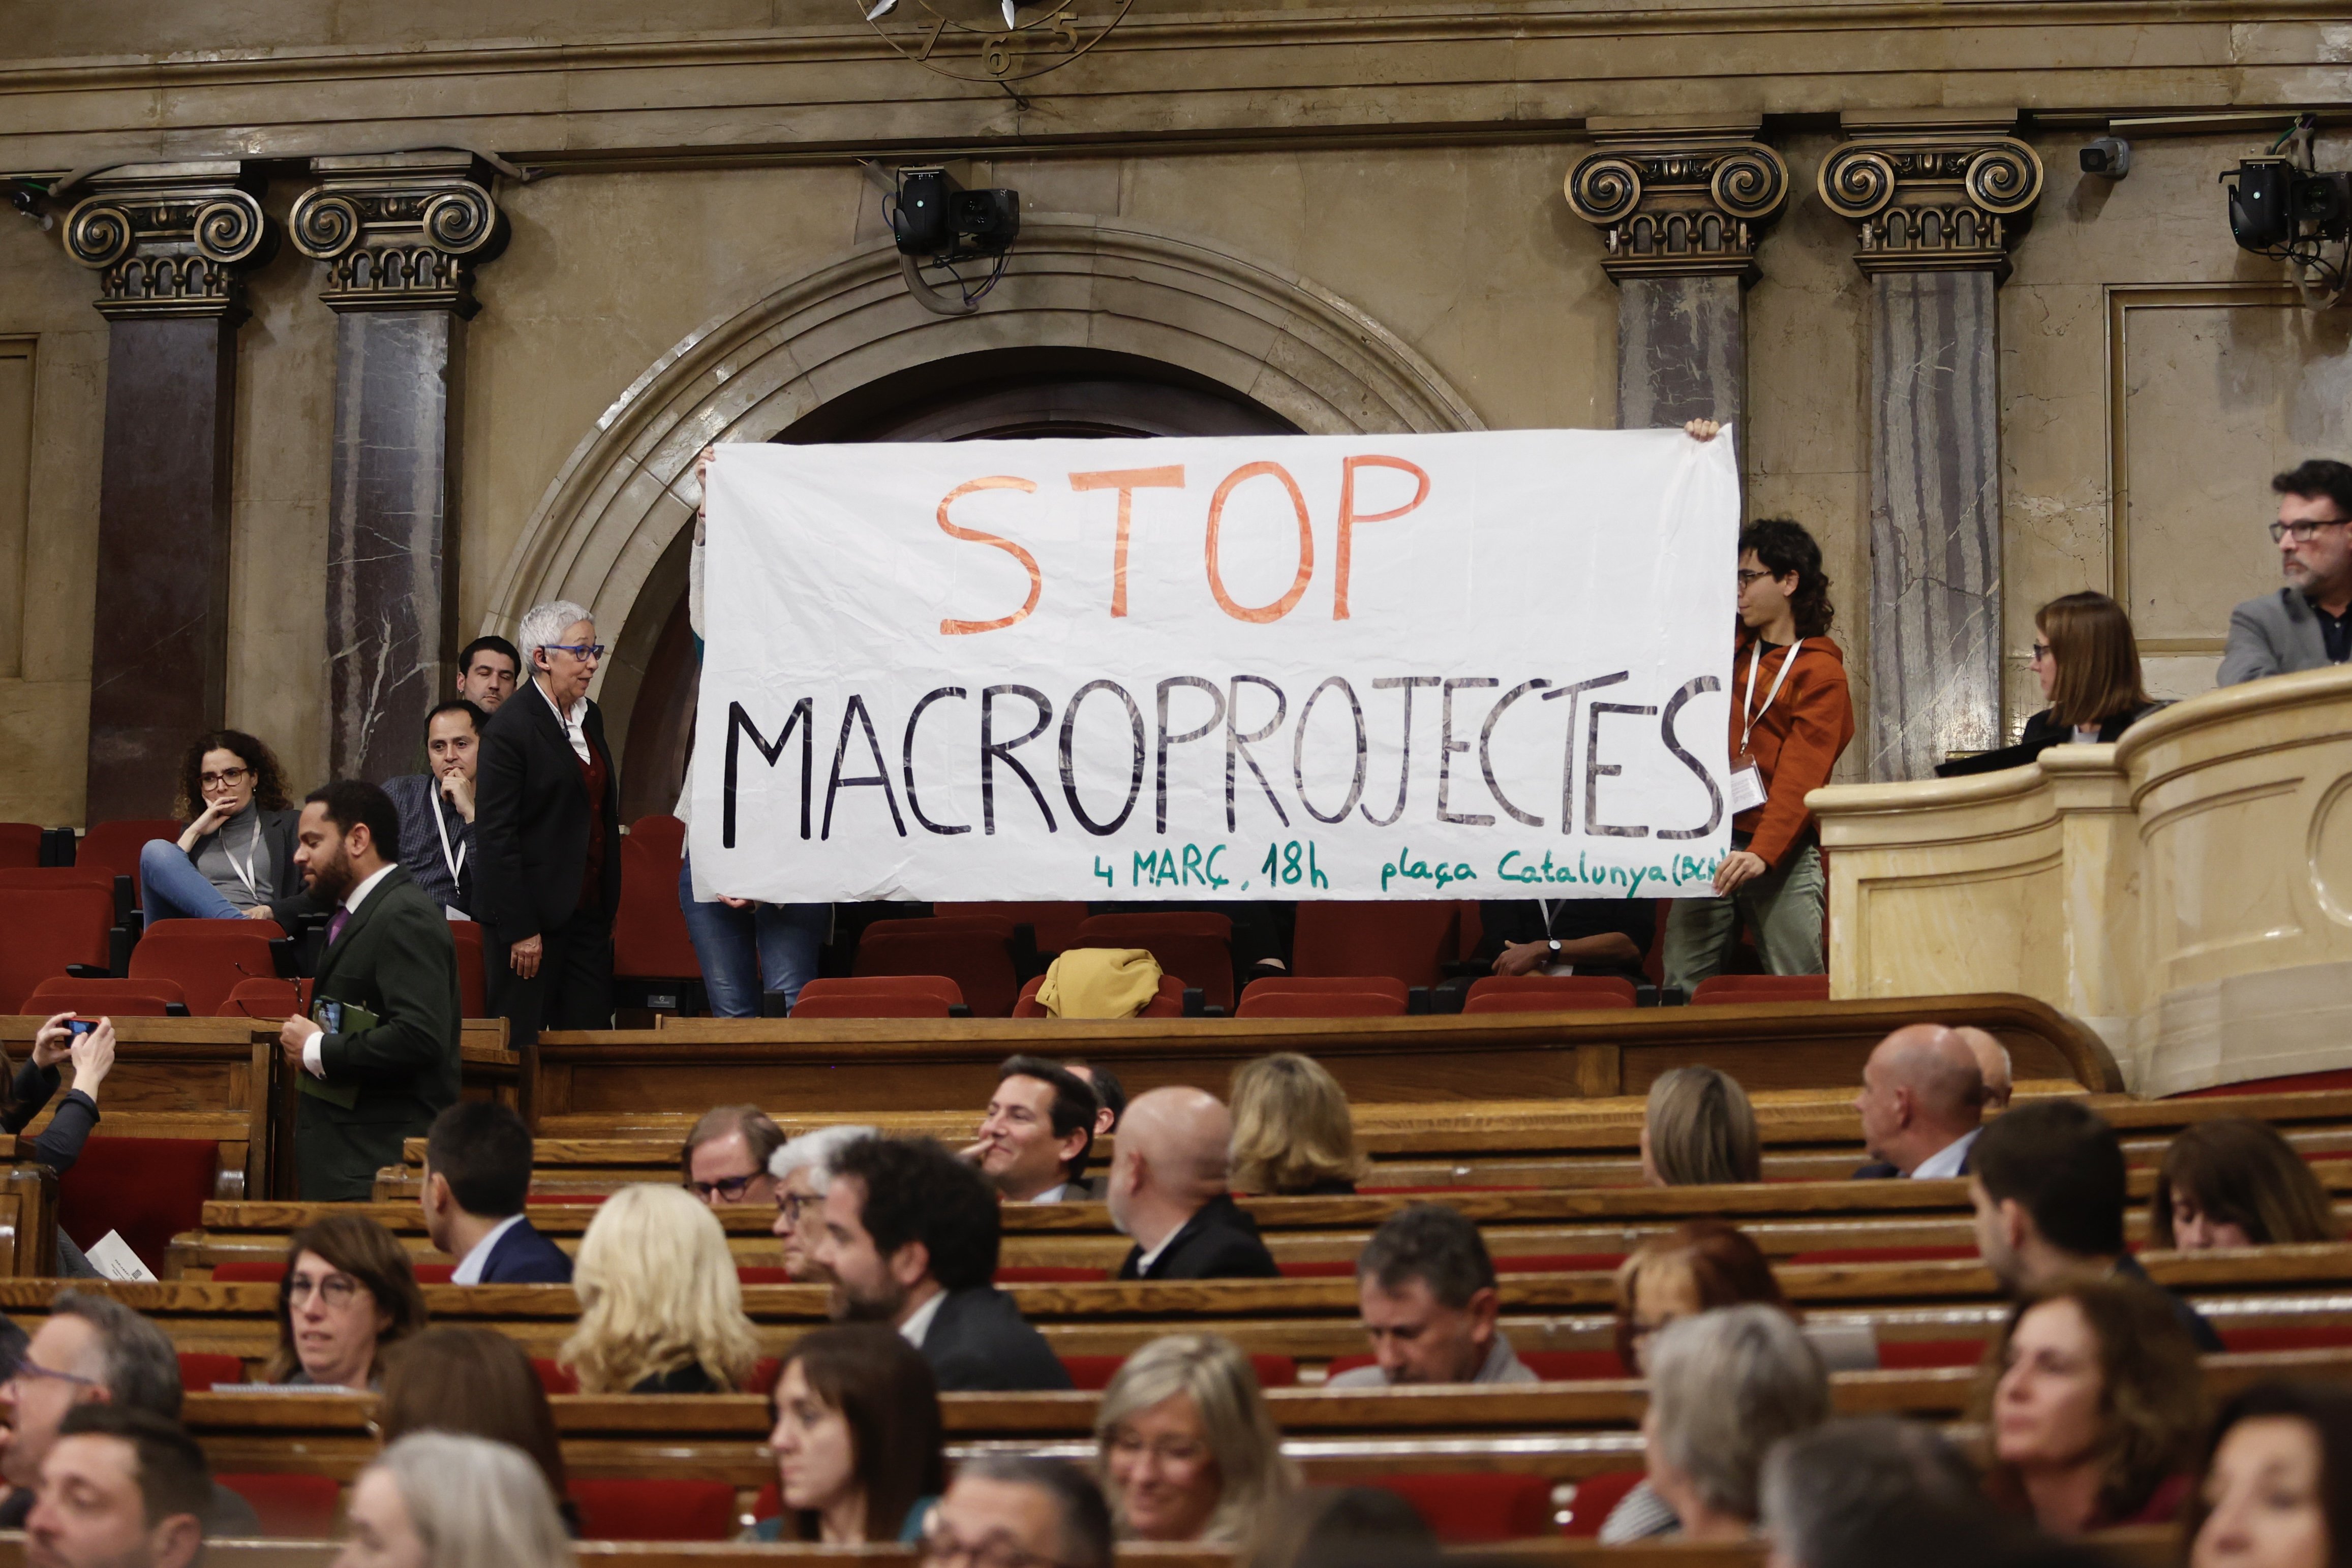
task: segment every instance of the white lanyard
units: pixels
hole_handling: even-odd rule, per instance
[[[259,893],[255,867],[257,861],[257,848],[261,831],[257,809],[257,810],[246,863],[239,864],[223,831],[221,847],[225,857],[256,904],[263,902]]]
[[[1790,646],[1762,707],[1753,707],[1753,691],[1759,667],[1763,643],[1760,638],[1752,646],[1750,668],[1743,700],[1744,706],[1751,710],[1746,712],[1739,751],[1741,757],[1748,756],[1748,742],[1755,723],[1769,710],[1789,675],[1804,640],[1801,638]]]
[[[443,798],[438,789],[438,782],[436,779],[432,783],[432,800],[433,814],[440,839],[441,852],[452,879],[453,894],[458,883],[467,851],[461,841],[453,857],[446,825]]]

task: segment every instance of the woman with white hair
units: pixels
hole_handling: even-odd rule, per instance
[[[575,1375],[581,1393],[728,1393],[744,1388],[759,1354],[753,1326],[742,1312],[740,1279],[722,1227],[710,1209],[680,1186],[641,1185],[624,1187],[602,1204],[584,1234],[575,1262],[573,1287],[583,1310],[576,1330],[558,1351],[558,1363]]]
[[[1752,1534],[1759,1513],[1760,1476],[1766,1455],[1778,1440],[1819,1427],[1830,1416],[1829,1376],[1819,1354],[1787,1312],[1770,1305],[1747,1304],[1709,1311],[1669,1324],[1651,1343],[1646,1359],[1650,1401],[1643,1423],[1648,1484],[1675,1511],[1683,1537],[1693,1540],[1745,1540]]]
[[[475,912],[484,928],[488,998],[494,1011],[509,1021],[511,1044],[532,1042],[541,1029],[605,1029],[612,1023],[613,920],[621,894],[619,779],[599,710],[586,694],[604,653],[589,610],[560,600],[532,608],[522,619],[517,639],[530,679],[493,715],[480,739],[477,778]]]
[[[777,1216],[772,1229],[782,1244],[783,1269],[794,1282],[826,1282],[828,1276],[814,1263],[809,1251],[822,1227],[823,1200],[831,1184],[830,1162],[840,1150],[859,1140],[880,1135],[872,1126],[844,1124],[823,1127],[791,1139],[775,1150],[769,1160],[769,1173],[773,1179]]]
[[[1210,1334],[1178,1334],[1153,1340],[1130,1356],[1111,1381],[1098,1404],[1096,1427],[1100,1480],[1121,1539],[1232,1545],[1252,1538],[1268,1516],[1293,1497],[1300,1487],[1297,1471],[1285,1456],[1250,1360],[1230,1340]]]
[[[511,1445],[475,1437],[425,1430],[397,1439],[356,1480],[347,1507],[348,1534],[333,1568],[573,1568],[575,1554],[539,1465]]]

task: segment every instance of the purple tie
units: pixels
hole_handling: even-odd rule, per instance
[[[327,942],[331,946],[337,940],[351,916],[351,912],[347,907],[338,910],[331,919],[328,927]]]

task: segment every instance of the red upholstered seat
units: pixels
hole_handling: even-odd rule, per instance
[[[1989,1342],[1981,1340],[1895,1340],[1881,1338],[1877,1344],[1881,1370],[1906,1370],[1977,1366],[1983,1361]],[[2230,1334],[2223,1337],[2231,1349],[2252,1348],[2290,1348],[2268,1346],[2238,1346]],[[2352,1343],[2350,1339],[2334,1343]]]
[[[1455,1546],[1530,1539],[1559,1533],[1551,1520],[1551,1480],[1544,1476],[1449,1472],[1369,1477],[1365,1484],[1392,1491],[1411,1502],[1443,1544]]]
[[[341,1484],[331,1476],[269,1472],[266,1473],[215,1473],[214,1479],[251,1503],[266,1537],[318,1541],[333,1536],[341,1497]]]
[[[945,902],[933,904],[934,915],[940,917],[979,916],[1003,919],[1016,925],[1025,924],[1031,925],[1039,952],[1050,955],[1081,944],[1077,940],[1078,926],[1089,916],[1084,902]]]
[[[1733,1005],[1770,1002],[1826,1001],[1831,998],[1827,976],[1724,975],[1713,976],[1700,983],[1688,1000],[1695,1005]]]
[[[2352,1324],[2227,1329],[2219,1332],[2227,1350],[2241,1353],[2330,1348],[2352,1345]]]
[[[420,1284],[446,1284],[452,1281],[456,1266],[456,1262],[436,1262],[412,1260],[413,1272]]]
[[[859,977],[888,976],[943,976],[954,980],[975,1017],[1008,1017],[1017,998],[1019,986],[1012,959],[1012,924],[999,916],[961,916],[877,921],[866,927],[859,941],[852,971]]]
[[[486,1018],[491,1016],[487,999],[487,973],[485,966],[482,926],[473,921],[454,921],[449,923],[457,956],[460,990],[461,1018]]]
[[[948,1018],[953,1006],[963,1003],[962,992],[954,979],[934,974],[809,980],[803,985],[793,1005],[792,1017],[809,1019],[884,1018]]]
[[[793,1282],[786,1270],[780,1266],[746,1265],[739,1263],[737,1267],[739,1284],[745,1286],[787,1284]]]
[[[44,979],[64,977],[68,965],[86,965],[103,969],[110,963],[110,933],[115,921],[112,893],[87,886],[0,892],[0,1013],[21,1013],[27,995]]]
[[[1183,1017],[1185,982],[1177,976],[1162,973],[1157,995],[1135,1016],[1144,1018]],[[1045,978],[1040,976],[1026,982],[1011,1016],[1022,1019],[1045,1018],[1049,1015],[1036,998]]]
[[[45,889],[71,886],[97,886],[111,894],[114,873],[102,866],[77,865],[64,867],[0,866],[0,889]]]
[[[38,824],[16,822],[0,822],[0,868],[38,868],[43,830]]]
[[[1032,1265],[1028,1266],[999,1266],[993,1277],[993,1282],[999,1286],[1018,1283],[1103,1282],[1110,1277],[1108,1270],[1098,1268]]]
[[[634,831],[621,841],[622,894],[614,926],[614,972],[616,977],[645,979],[700,979],[701,973],[678,900],[679,855],[676,845],[658,833],[642,835]]]
[[[1406,1004],[1401,998],[1363,991],[1312,990],[1260,991],[1255,984],[1244,996],[1236,1016],[1243,1018],[1314,1019],[1398,1017],[1406,1014]]]
[[[1250,982],[1242,995],[1244,1005],[1252,995],[1314,993],[1358,993],[1393,998],[1401,1008],[1410,1003],[1410,988],[1402,980],[1381,976],[1335,976],[1315,977],[1281,976],[1260,977]]]
[[[240,979],[214,1016],[283,1019],[298,1013],[308,1015],[311,982],[268,978]]]
[[[219,1166],[219,1145],[214,1140],[90,1136],[80,1156],[58,1184],[58,1225],[85,1251],[114,1229],[160,1279],[173,1235],[200,1228],[203,1205],[214,1196]]]
[[[1979,1254],[1974,1245],[1954,1246],[1921,1245],[1916,1246],[1861,1247],[1820,1249],[1796,1253],[1787,1260],[1790,1264],[1839,1264],[1975,1260]]]
[[[1561,1533],[1573,1538],[1595,1539],[1610,1512],[1643,1480],[1645,1472],[1640,1469],[1628,1471],[1613,1471],[1590,1476],[1575,1483],[1574,1495],[1564,1511],[1568,1517],[1559,1525]]]
[[[1076,1390],[1099,1392],[1107,1387],[1127,1358],[1116,1355],[1065,1355],[1059,1356]],[[1297,1363],[1291,1356],[1255,1353],[1250,1358],[1261,1386],[1266,1388],[1295,1386],[1297,1382]]]
[[[578,1384],[575,1376],[551,1358],[533,1358],[531,1364],[541,1382],[544,1392],[551,1396],[577,1394]]]
[[[2185,1099],[2217,1098],[2277,1092],[2326,1092],[2352,1088],[2352,1069],[2285,1075],[2240,1082],[2187,1092],[2175,1097]]]
[[[177,1357],[184,1389],[189,1392],[205,1392],[215,1384],[226,1383],[233,1384],[246,1381],[243,1362],[236,1355],[220,1353],[179,1352]]]
[[[30,1015],[45,1017],[66,1011],[84,1016],[163,1017],[169,1015],[171,1003],[186,1009],[185,993],[176,982],[164,979],[79,979],[55,977],[42,981],[25,1000],[22,1010]]]
[[[666,1542],[730,1540],[736,1531],[734,1488],[727,1481],[599,1479],[571,1480],[567,1491],[580,1511],[584,1540]]]
[[[1300,977],[1386,975],[1410,987],[1433,987],[1456,950],[1460,910],[1456,902],[1377,902],[1315,901],[1299,904],[1293,943],[1293,971]]]
[[[156,838],[175,843],[184,825],[168,819],[146,820],[118,820],[93,823],[77,843],[75,860],[77,866],[102,868],[110,874],[131,877],[135,897],[140,891],[138,862],[145,842]]]
[[[1277,1260],[1277,1267],[1283,1278],[1297,1279],[1330,1278],[1353,1278],[1356,1265],[1352,1260]]]
[[[1633,1008],[1637,1002],[1636,988],[1630,979],[1613,976],[1528,976],[1514,977],[1490,976],[1477,979],[1470,986],[1463,1011],[1468,1013]]]
[[[1231,946],[1232,923],[1230,917],[1212,912],[1174,911],[1091,915],[1077,927],[1076,946],[1150,950],[1165,974],[1180,977],[1184,987],[1202,989],[1204,1004],[1232,1012],[1234,1003]]]
[[[626,836],[666,856],[675,868],[682,862],[685,852],[686,824],[676,816],[667,814],[651,814],[629,823]]]
[[[169,978],[184,987],[191,1012],[199,1017],[214,1017],[242,980],[278,977],[270,941],[287,935],[274,921],[184,918],[162,921],[149,926],[131,956],[131,978]]]

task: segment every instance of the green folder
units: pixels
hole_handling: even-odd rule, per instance
[[[297,1067],[299,1091],[348,1111],[355,1108],[359,1095],[358,1085],[339,1085],[329,1083],[306,1069]],[[341,1029],[331,1032],[355,1033],[376,1028],[380,1020],[372,1011],[350,1003],[339,1003],[341,1009]],[[331,998],[319,998],[314,1004],[312,1019],[324,1025],[325,1019],[320,1016]]]

